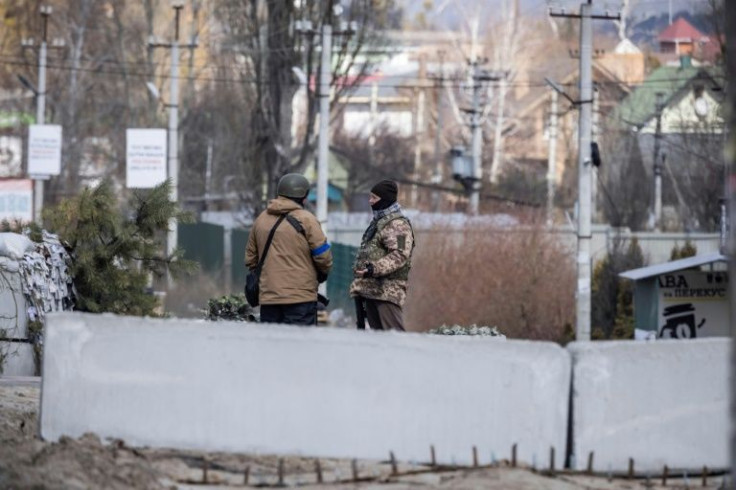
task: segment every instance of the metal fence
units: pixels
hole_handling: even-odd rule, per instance
[[[208,223],[197,223],[179,225],[179,244],[185,251],[185,258],[197,261],[204,272],[223,281],[226,289],[234,293],[241,293],[247,271],[244,265],[244,256],[249,233],[248,229],[227,229],[222,226]],[[602,225],[593,225],[591,255],[594,262],[601,261],[619,239],[625,244],[636,238],[642,250],[647,264],[654,264],[668,261],[672,248],[677,245],[681,247],[688,241],[697,247],[698,253],[707,253],[719,250],[719,234],[631,232],[625,229],[618,230]],[[327,231],[332,246],[334,265],[327,283],[327,292],[331,302],[329,309],[342,309],[352,312],[352,302],[348,294],[349,285],[352,280],[352,267],[364,229],[353,227],[336,227]],[[574,255],[576,247],[576,238],[573,230],[562,228],[550,230]],[[421,246],[431,246],[435,229],[417,229],[417,243]],[[489,233],[489,240],[500,230],[484,229],[455,229],[460,239],[467,233]],[[501,228],[502,233],[523,233],[531,230],[525,227]]]
[[[332,243],[333,261],[333,268],[327,282],[327,292],[330,299],[330,304],[329,309],[342,309],[345,311],[352,311],[352,301],[348,293],[350,284],[353,278],[352,269],[353,263],[357,254],[358,248],[353,246],[336,243]]]

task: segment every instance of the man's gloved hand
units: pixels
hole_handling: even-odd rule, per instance
[[[328,274],[318,271],[317,270],[317,275],[318,283],[324,283],[328,278]]]
[[[374,267],[372,263],[366,263],[365,266],[365,271],[364,277],[373,277],[374,275]]]
[[[362,269],[359,269],[355,270],[355,277],[362,278],[374,277],[374,269],[373,264],[369,263],[365,263]]]

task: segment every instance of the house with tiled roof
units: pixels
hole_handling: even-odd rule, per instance
[[[724,143],[724,119],[722,111],[724,76],[717,68],[691,66],[688,57],[683,57],[681,66],[662,66],[651,73],[644,82],[631,93],[612,114],[611,130],[635,135],[645,172],[654,187],[655,168],[661,169],[664,207],[669,207],[673,217],[672,229],[712,231],[716,228],[720,211],[718,201],[723,193],[724,165],[722,148]]]
[[[687,55],[693,55],[699,49],[701,45],[710,42],[710,38],[697,29],[684,18],[680,17],[659,34],[658,39],[660,52],[664,54]]]

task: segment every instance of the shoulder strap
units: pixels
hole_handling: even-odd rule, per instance
[[[260,272],[264,263],[266,256],[271,244],[276,230],[281,223],[288,214],[287,213],[280,216],[275,224],[270,231],[267,241],[265,245],[264,250],[261,256],[257,267],[260,274]]]
[[[287,213],[286,218],[286,219],[293,228],[299,233],[305,236],[306,238],[306,232],[303,226],[299,220],[295,217]]]

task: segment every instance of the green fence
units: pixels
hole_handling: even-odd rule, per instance
[[[184,255],[186,259],[193,260],[199,263],[203,271],[215,277],[227,278],[224,274],[230,273],[232,292],[242,294],[244,284],[247,271],[244,265],[245,250],[250,230],[246,229],[232,229],[230,236],[231,263],[229,272],[224,270],[224,241],[226,235],[222,226],[208,223],[195,223],[193,224],[180,224],[178,228],[178,245],[185,250]],[[331,301],[329,309],[340,309],[352,312],[353,304],[348,292],[350,284],[353,278],[352,269],[353,262],[357,253],[357,247],[334,243],[332,249],[334,264],[327,283],[327,294]]]
[[[347,312],[353,311],[353,302],[348,293],[349,287],[353,278],[352,268],[358,249],[359,248],[337,243],[332,243],[333,263],[333,267],[327,282],[327,291],[330,301],[329,310],[340,308]]]
[[[178,246],[184,250],[184,258],[195,261],[199,263],[202,271],[212,274],[220,274],[224,261],[224,229],[222,226],[209,223],[194,223],[192,224],[178,224]]]

